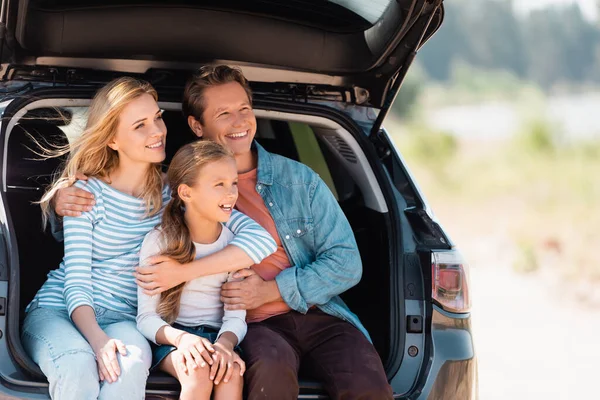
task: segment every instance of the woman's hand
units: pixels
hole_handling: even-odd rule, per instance
[[[122,356],[127,356],[127,351],[126,347],[119,339],[112,339],[106,335],[102,335],[104,336],[99,338],[91,344],[92,348],[95,354],[97,362],[99,375],[101,381],[105,380],[110,383],[117,381],[118,378],[121,372],[116,352],[118,351]]]
[[[234,345],[228,341],[222,341],[219,339],[214,345],[215,351],[212,357],[214,361],[210,370],[210,379],[213,380],[215,385],[217,385],[222,381],[227,383],[231,377],[234,371],[234,364],[238,364],[240,368],[240,376],[243,376],[246,368],[245,363],[241,358],[234,350]]]
[[[210,341],[202,337],[195,335],[186,332],[182,334],[176,345],[178,354],[174,354],[175,361],[181,371],[187,374],[191,370],[200,367],[205,367],[207,363],[212,366],[213,360],[210,354],[216,352]]]
[[[138,286],[141,287],[146,295],[153,296],[161,293],[180,284],[190,280],[186,275],[189,269],[182,264],[166,256],[159,255],[146,259],[146,266],[136,266],[134,275]]]

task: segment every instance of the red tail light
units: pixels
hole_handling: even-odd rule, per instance
[[[469,288],[468,266],[464,262],[460,253],[454,249],[450,251],[436,251],[432,252],[432,298],[437,303],[445,310],[450,312],[463,313],[470,311],[471,303]]]

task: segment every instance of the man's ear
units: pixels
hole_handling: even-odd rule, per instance
[[[188,116],[188,124],[189,126],[196,136],[201,137],[203,136],[203,132],[202,127],[199,121],[193,116]]]
[[[180,184],[178,187],[177,191],[180,198],[183,202],[185,202],[191,200],[191,190],[189,186],[185,184]]]

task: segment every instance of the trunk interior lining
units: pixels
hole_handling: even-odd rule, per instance
[[[24,315],[24,309],[44,282],[48,271],[59,266],[63,253],[62,244],[55,241],[48,231],[44,232],[41,227],[41,213],[38,205],[33,202],[38,200],[61,160],[52,159],[40,161],[30,153],[33,145],[31,137],[41,140],[51,137],[66,140],[63,132],[57,125],[34,119],[25,119],[15,126],[9,137],[7,148],[6,194],[8,211],[12,217],[19,253],[20,277],[21,281],[19,314],[21,322]],[[352,225],[361,253],[364,268],[361,282],[342,296],[349,306],[361,319],[371,334],[375,346],[385,363],[389,348],[391,329],[389,325],[390,307],[389,270],[390,266],[389,241],[386,225],[387,214],[365,207],[361,190],[351,181],[345,167],[341,165],[328,146],[319,141],[322,150],[334,180],[336,190],[340,196],[340,204]],[[259,119],[259,126],[269,125],[274,135],[256,139],[270,151],[292,158],[299,159],[287,123],[282,121]],[[195,139],[180,113],[173,110],[164,113],[169,132],[167,143],[167,161],[171,159],[176,150],[182,145]],[[178,384],[174,379],[163,374],[152,374],[148,382],[148,389],[165,390],[177,390]],[[25,369],[36,381],[45,381],[41,371],[27,356],[23,355],[26,361]],[[317,381],[301,380],[301,393],[318,393],[321,388]],[[387,286],[388,290],[381,290]]]

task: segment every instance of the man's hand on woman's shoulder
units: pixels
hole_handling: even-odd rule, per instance
[[[58,190],[53,200],[54,206],[54,210],[57,215],[62,217],[67,216],[76,217],[81,216],[82,212],[91,211],[95,203],[93,194],[85,190],[71,185]],[[77,172],[76,177],[77,180],[88,180],[87,176]]]

